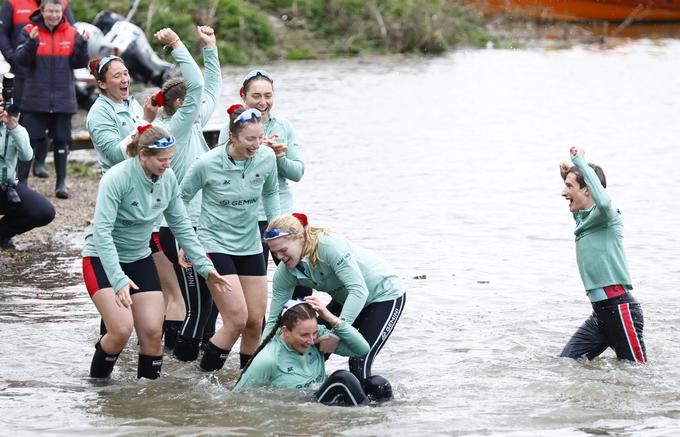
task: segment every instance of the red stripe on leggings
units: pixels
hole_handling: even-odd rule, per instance
[[[163,252],[159,236],[159,232],[153,232],[152,235],[152,239],[156,247],[158,252]]]
[[[641,347],[635,329],[629,309],[629,303],[619,305],[619,311],[631,351],[635,359],[639,363],[643,363],[645,362]]]
[[[92,265],[90,257],[84,257],[82,266],[83,274],[84,281],[89,295],[90,295],[91,299],[97,291],[101,289],[97,280],[97,278]]]

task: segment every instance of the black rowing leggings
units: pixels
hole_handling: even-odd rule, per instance
[[[592,303],[593,313],[577,330],[564,348],[560,356],[572,358],[579,358],[584,357],[591,361],[611,346],[619,359],[642,363],[647,361],[645,345],[643,339],[643,329],[644,321],[641,307],[629,292],[620,296]]]
[[[179,248],[169,227],[161,227],[159,231],[159,236],[162,249],[167,258],[172,262],[182,293],[186,307],[187,314],[183,324],[179,333],[186,337],[197,338],[201,338],[203,334],[203,329],[209,317],[213,304],[212,298],[209,290],[203,280],[199,280],[199,276],[193,268],[185,269],[180,266],[178,262],[178,256]]]
[[[381,302],[375,302],[364,307],[355,320],[353,325],[362,335],[369,345],[369,351],[367,355],[359,358],[355,357],[349,358],[349,368],[352,374],[355,375],[362,384],[366,378],[372,375],[371,370],[373,362],[380,351],[391,334],[403,311],[405,300],[405,293],[401,296],[392,300]],[[339,302],[332,300],[327,307],[334,315],[339,316],[342,310],[342,306]]]
[[[315,394],[316,399],[320,402],[329,405],[350,406],[367,405],[370,400],[364,391],[360,382],[354,375],[346,370],[338,370],[329,376]]]

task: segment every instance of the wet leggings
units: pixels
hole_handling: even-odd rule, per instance
[[[162,249],[167,258],[172,262],[182,293],[186,307],[187,314],[179,333],[186,337],[197,338],[201,338],[203,334],[203,328],[206,324],[212,308],[214,304],[209,290],[203,280],[199,280],[199,276],[193,268],[185,269],[180,266],[178,262],[178,256],[179,248],[169,227],[161,227],[159,231],[159,237]]]
[[[592,303],[593,313],[577,330],[564,348],[560,356],[572,358],[579,358],[584,357],[591,361],[611,346],[619,359],[642,363],[647,362],[646,351],[643,339],[643,327],[644,323],[642,310],[640,304],[636,302],[630,293],[626,293],[620,296]]]
[[[365,405],[369,403],[369,399],[364,391],[360,382],[354,375],[346,370],[338,370],[329,376],[315,394],[316,399],[321,403],[331,405],[352,406]]]
[[[405,294],[396,299],[382,302],[376,302],[368,305],[362,310],[354,321],[353,325],[362,335],[369,345],[369,351],[367,355],[359,358],[353,357],[349,359],[349,368],[351,373],[363,384],[364,380],[372,374],[371,369],[373,362],[380,351],[391,334],[403,311],[405,300]],[[332,300],[327,307],[334,315],[338,316],[342,310],[342,306],[339,302]]]
[[[0,225],[0,238],[10,238],[28,231],[34,228],[44,226],[50,223],[55,218],[55,210],[53,205],[42,195],[24,185],[17,185],[16,190],[22,202],[17,206],[8,202],[6,194],[4,190],[0,189]]]

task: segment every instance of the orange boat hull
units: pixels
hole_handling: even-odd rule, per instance
[[[649,0],[645,1],[629,0],[595,0],[591,1],[583,0],[490,0],[483,2],[492,10],[506,14],[526,16],[544,20],[561,20],[576,21],[601,20],[622,21],[629,19],[636,21],[680,21],[680,2],[661,0]]]

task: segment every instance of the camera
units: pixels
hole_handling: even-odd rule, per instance
[[[12,182],[5,181],[5,182],[0,183],[0,191],[3,191],[9,204],[12,205],[18,206],[22,201],[16,189],[16,184]]]
[[[0,106],[4,108],[10,116],[14,117],[18,115],[20,111],[19,107],[15,104],[14,99],[14,87],[15,75],[12,73],[4,73],[2,81],[2,95],[4,100]]]

